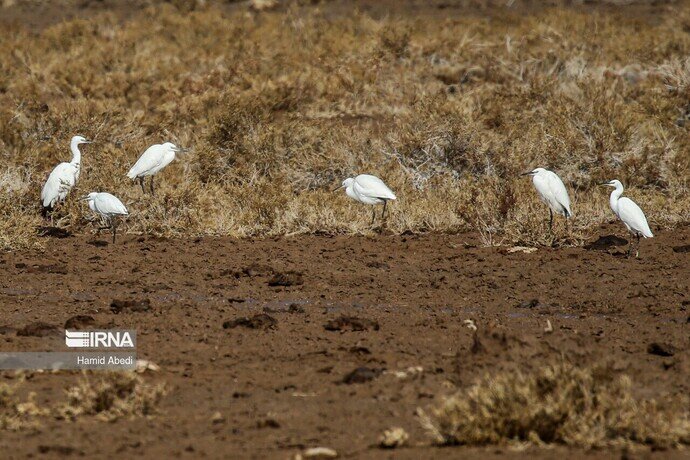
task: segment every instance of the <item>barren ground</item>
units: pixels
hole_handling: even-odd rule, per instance
[[[138,356],[158,363],[163,370],[146,378],[168,382],[171,390],[154,418],[108,423],[91,420],[72,423],[47,419],[38,433],[4,433],[0,441],[2,451],[18,458],[44,451],[113,458],[119,455],[206,457],[244,456],[285,458],[308,446],[330,446],[342,454],[381,457],[390,455],[374,447],[379,433],[392,426],[402,426],[411,434],[411,447],[395,453],[411,458],[442,456],[555,456],[554,450],[515,452],[502,449],[433,448],[415,418],[415,408],[431,406],[436,396],[471,383],[486,372],[538,366],[563,354],[580,365],[611,359],[619,371],[633,377],[639,396],[687,395],[690,282],[688,266],[689,226],[644,241],[640,260],[622,258],[622,249],[542,248],[529,254],[479,246],[477,235],[381,236],[366,238],[320,236],[261,240],[201,239],[193,241],[127,237],[114,246],[85,235],[49,241],[46,252],[6,253],[0,259],[0,302],[3,307],[3,350],[34,350],[62,346],[62,325],[73,315],[91,315],[98,325],[138,329]],[[42,400],[56,398],[76,376],[34,374],[25,386]],[[365,331],[328,331],[325,325],[344,314],[378,322]],[[223,328],[223,322],[265,313],[277,321],[273,329]],[[53,337],[17,337],[14,330],[37,321],[47,322],[59,329]],[[152,303],[149,311],[111,313],[112,300],[148,300]],[[364,383],[343,384],[343,377],[361,365],[385,372]],[[485,351],[471,353],[472,332],[462,324],[468,318],[476,322]],[[647,352],[652,342],[675,346],[674,356],[663,357]],[[422,372],[402,378],[392,373],[420,365]],[[285,286],[269,286],[277,274],[284,274]],[[586,453],[589,458],[608,457],[612,452]],[[619,226],[602,228],[599,235],[613,234]],[[211,422],[216,410],[224,416],[224,423]],[[492,332],[506,333],[506,342],[491,337]],[[683,451],[653,454],[682,457]],[[548,318],[555,331],[543,332]]]

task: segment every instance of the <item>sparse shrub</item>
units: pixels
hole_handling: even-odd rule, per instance
[[[71,388],[67,391],[67,402],[55,408],[56,415],[61,418],[72,419],[85,415],[95,416],[105,421],[113,421],[121,417],[148,416],[154,413],[156,407],[165,393],[165,386],[161,384],[149,384],[133,372],[110,372],[92,379],[85,375],[78,385]]]
[[[544,366],[532,372],[501,373],[483,378],[479,383],[447,398],[428,415],[421,410],[422,424],[437,442],[445,444],[480,445],[525,442],[537,444],[560,444],[588,448],[640,444],[662,449],[671,448],[690,443],[690,422],[687,404],[660,403],[652,399],[638,399],[633,396],[631,380],[626,376],[616,375],[608,366],[578,367],[565,361]]]

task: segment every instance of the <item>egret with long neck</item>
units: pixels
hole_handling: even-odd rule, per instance
[[[53,219],[52,212],[58,204],[63,203],[79,178],[81,166],[81,153],[78,145],[92,142],[81,136],[75,136],[71,139],[70,146],[72,154],[72,158],[70,162],[64,162],[57,165],[52,171],[43,187],[41,194],[41,198],[42,212],[44,216],[51,211],[51,223]]]
[[[614,187],[610,196],[610,206],[614,213],[625,225],[629,232],[635,236],[637,241],[636,253],[636,257],[639,257],[640,237],[648,238],[652,238],[653,235],[643,212],[639,206],[633,201],[626,197],[622,197],[624,189],[622,183],[618,180],[613,180],[599,185]],[[628,256],[632,255],[633,243],[631,240],[628,251]]]

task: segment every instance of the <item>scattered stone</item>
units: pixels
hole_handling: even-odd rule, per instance
[[[301,273],[294,271],[286,271],[288,272],[275,273],[273,277],[268,281],[268,285],[273,287],[278,286],[282,286],[286,287],[303,284],[303,277]]]
[[[95,319],[89,315],[77,315],[69,318],[65,323],[64,328],[67,329],[80,329],[88,327],[93,327],[96,323]]]
[[[379,369],[373,369],[366,367],[358,367],[349,373],[344,377],[342,382],[346,384],[352,384],[365,383],[373,380],[379,376],[383,371]]]
[[[28,272],[31,273],[40,273],[61,274],[67,274],[68,272],[66,267],[54,264],[52,265],[45,265],[38,264],[40,265],[36,265],[29,267]]]
[[[337,458],[338,456],[337,452],[334,449],[326,447],[312,447],[314,448],[309,448],[304,451],[303,456],[305,458],[325,459],[326,458]]]
[[[521,302],[517,307],[520,308],[533,308],[539,306],[540,304],[539,300],[535,298],[530,300]]]
[[[272,428],[276,429],[281,427],[280,423],[276,420],[272,418],[266,418],[268,419],[264,419],[257,422],[257,428],[261,429],[264,428]]]
[[[53,335],[57,335],[59,332],[56,326],[42,322],[36,322],[32,323],[17,331],[17,336],[38,337],[44,337]]]
[[[379,331],[379,323],[373,320],[351,316],[341,316],[333,320],[329,320],[324,326],[325,329],[329,331],[343,331],[347,330],[356,331],[366,331],[371,329],[375,331]]]
[[[553,328],[551,323],[549,319],[546,320],[546,325],[544,329],[544,332],[547,333],[551,333],[553,332]]]
[[[510,248],[506,249],[505,253],[510,254],[514,253],[519,252],[527,254],[532,253],[537,251],[536,247],[515,246]]]
[[[257,314],[251,317],[243,317],[233,320],[226,321],[222,324],[224,329],[230,329],[238,327],[243,327],[251,329],[258,329],[262,330],[275,329],[277,326],[277,320],[268,314],[263,313],[261,314]]]
[[[111,302],[110,307],[111,312],[117,314],[124,312],[131,312],[129,313],[138,312],[147,312],[151,310],[151,304],[150,299],[146,298],[139,300],[120,300],[116,299]]]
[[[669,357],[674,355],[677,350],[676,347],[670,344],[666,343],[654,342],[648,345],[647,352],[650,354],[665,357]]]
[[[211,417],[211,422],[214,424],[220,424],[224,423],[226,419],[225,418],[220,411],[215,411]]]
[[[407,433],[403,428],[399,427],[394,427],[385,431],[379,438],[379,447],[391,449],[403,446],[407,441],[409,437]]]
[[[151,371],[156,372],[160,371],[160,367],[154,362],[142,359],[137,359],[135,366],[135,372],[139,373],[143,373],[147,371]]]

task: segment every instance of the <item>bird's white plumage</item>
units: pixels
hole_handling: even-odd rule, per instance
[[[110,219],[117,216],[128,216],[128,211],[122,202],[112,194],[104,192],[91,192],[86,198],[88,202],[90,209],[105,218]]]
[[[78,147],[80,144],[88,142],[83,136],[74,136],[71,140],[70,146],[73,157],[71,161],[58,164],[51,172],[41,192],[41,203],[44,208],[54,208],[58,202],[64,202],[67,196],[78,180],[80,171],[81,153]]]
[[[382,180],[375,176],[366,174],[361,174],[354,178],[349,178],[344,181],[342,186],[346,188],[346,194],[351,198],[362,203],[374,205],[383,203],[389,200],[396,200],[396,196],[386,184]]]
[[[163,144],[156,144],[151,146],[145,151],[131,168],[127,174],[130,179],[145,177],[154,175],[171,163],[175,159],[178,148],[173,144],[168,142]]]
[[[643,212],[637,204],[629,198],[621,196],[624,190],[622,183],[616,179],[605,184],[616,188],[612,192],[610,198],[610,205],[613,211],[616,215],[625,225],[628,230],[635,236],[642,236],[650,239],[653,235]]]
[[[570,199],[564,184],[558,175],[551,171],[543,168],[538,168],[532,171],[533,179],[533,184],[543,202],[547,204],[552,211],[567,217],[573,216],[570,207]]]

